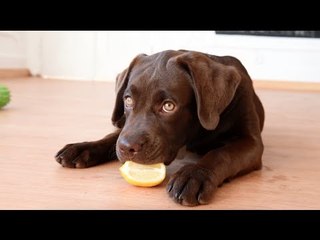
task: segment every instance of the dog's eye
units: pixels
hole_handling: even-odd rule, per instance
[[[124,104],[125,102],[125,107],[128,108],[132,108],[133,106],[133,99],[130,97],[125,97]]]
[[[174,103],[170,101],[167,101],[163,104],[162,109],[164,112],[171,112],[175,109],[175,105]]]

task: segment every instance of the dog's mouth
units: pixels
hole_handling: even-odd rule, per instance
[[[131,161],[142,164],[150,164],[163,163],[166,165],[168,165],[174,161],[178,153],[178,151],[154,151],[153,153],[146,151],[147,152],[142,152],[127,154],[120,151],[118,147],[116,149],[116,154],[118,158],[118,159],[122,164],[126,162],[127,161]]]

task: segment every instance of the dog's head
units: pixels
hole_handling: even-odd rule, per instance
[[[182,51],[166,51],[148,56],[143,54],[137,56],[125,70],[117,76],[116,89],[117,93],[115,107],[113,112],[112,121],[114,125],[122,129],[117,142],[116,150],[118,158],[122,162],[129,160],[145,164],[150,164],[162,162],[169,164],[175,159],[178,152],[196,133],[202,127],[207,130],[214,130],[219,122],[219,116],[231,101],[240,82],[240,75],[234,67],[219,63],[205,54],[197,52],[180,50]]]

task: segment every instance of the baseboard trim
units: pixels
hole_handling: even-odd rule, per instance
[[[308,82],[303,82],[283,81],[255,80],[254,79],[253,84],[256,89],[262,89],[281,90],[300,91],[320,92],[320,83]]]
[[[31,71],[30,73],[29,69],[0,69],[0,78],[15,78],[30,77],[31,75]]]

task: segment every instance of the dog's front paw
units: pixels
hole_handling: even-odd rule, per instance
[[[199,166],[195,164],[191,164],[183,167],[177,172],[172,176],[168,183],[167,187],[167,191],[169,195],[174,201],[187,206],[193,206],[201,204],[208,204],[212,197],[215,190],[217,186],[214,173],[210,170]]]
[[[68,144],[57,153],[55,157],[56,161],[62,165],[63,167],[76,168],[85,168],[99,164],[101,162],[105,161],[104,159],[106,154],[102,152],[99,148],[95,147],[92,143],[88,142],[84,142],[82,143]]]

